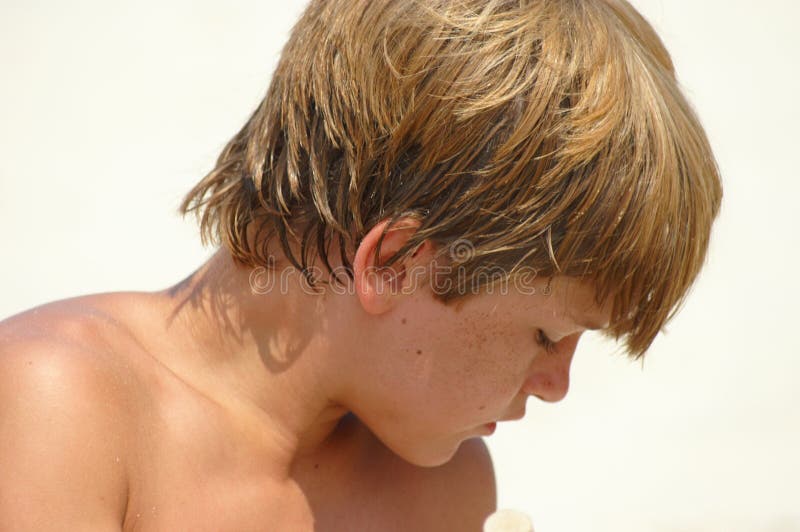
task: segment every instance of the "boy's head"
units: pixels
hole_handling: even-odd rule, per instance
[[[313,0],[293,29],[264,100],[219,157],[216,167],[187,195],[180,209],[199,213],[204,240],[223,243],[242,264],[268,266],[276,241],[289,261],[302,270],[318,259],[329,266],[331,249],[341,256],[346,268],[364,234],[381,221],[412,217],[419,225],[397,258],[428,240],[443,250],[456,243],[468,245],[468,254],[450,253],[460,263],[442,300],[457,299],[479,284],[533,270],[540,276],[566,275],[592,281],[599,301],[612,301],[611,336],[626,338],[628,351],[640,356],[679,305],[702,266],[722,194],[718,171],[703,129],[678,87],[669,55],[650,26],[625,0]]]

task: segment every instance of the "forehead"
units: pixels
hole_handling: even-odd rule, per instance
[[[612,302],[609,300],[598,303],[594,285],[588,281],[565,277],[555,278],[559,284],[560,291],[559,296],[566,315],[580,325],[588,329],[602,329],[608,327],[610,319]],[[553,294],[556,294],[556,289],[553,289]]]
[[[608,327],[611,314],[611,301],[607,301],[597,304],[595,286],[590,281],[564,276],[556,276],[551,278],[535,280],[532,284],[531,290],[521,292],[527,295],[524,305],[534,311],[544,311],[552,317],[560,320],[573,322],[586,329],[596,330]]]
[[[611,300],[599,306],[595,300],[596,294],[594,285],[588,281],[566,276],[556,276],[549,278],[538,278],[526,280],[522,283],[514,282],[501,288],[493,287],[483,287],[482,291],[455,299],[453,307],[458,315],[464,312],[470,314],[477,313],[485,318],[493,316],[503,319],[514,319],[512,315],[528,318],[543,318],[556,321],[574,323],[581,327],[594,330],[607,328],[610,320],[611,312]]]

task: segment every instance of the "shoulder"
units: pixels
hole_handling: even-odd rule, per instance
[[[131,411],[126,390],[131,386],[121,364],[109,350],[102,331],[106,327],[101,318],[78,312],[68,305],[51,304],[13,317],[0,323],[0,471],[0,529],[48,530],[66,526],[89,527],[100,530],[119,526],[127,498],[125,463],[127,452],[126,430]]]
[[[137,387],[135,366],[129,356],[130,346],[123,327],[110,315],[92,306],[90,298],[78,298],[51,303],[17,315],[0,322],[0,396],[35,407],[51,407],[54,413],[67,408],[82,409],[84,414],[112,414],[116,420],[129,411],[131,392]],[[96,416],[71,420],[73,426],[79,427]],[[13,409],[5,401],[0,406],[7,417]]]
[[[29,310],[0,322],[0,378],[4,379],[3,391],[8,392],[8,386],[23,388],[17,391],[30,391],[45,386],[50,391],[39,399],[56,398],[69,401],[72,396],[96,394],[104,399],[96,406],[109,408],[120,402],[134,383],[130,357],[131,343],[123,325],[111,315],[94,306],[92,296],[59,301]]]
[[[414,529],[422,532],[447,530],[472,531],[480,532],[484,521],[496,508],[496,486],[493,464],[485,442],[479,438],[463,441],[458,451],[448,463],[437,467],[427,468],[411,465],[396,457],[391,458],[391,480],[393,484],[394,506],[401,511],[400,519],[414,519]]]
[[[480,437],[464,441],[451,461],[444,465],[433,469],[429,495],[431,503],[422,515],[426,520],[426,530],[471,530],[480,531],[487,516],[496,510],[496,484],[493,464],[485,442]]]

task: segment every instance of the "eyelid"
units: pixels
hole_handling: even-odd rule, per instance
[[[555,353],[556,349],[557,342],[550,339],[541,328],[537,329],[536,340],[539,345],[545,348],[546,352],[551,353]]]

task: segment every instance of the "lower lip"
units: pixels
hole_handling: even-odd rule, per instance
[[[483,427],[489,436],[495,432],[497,426],[496,422],[492,422],[485,425]]]

